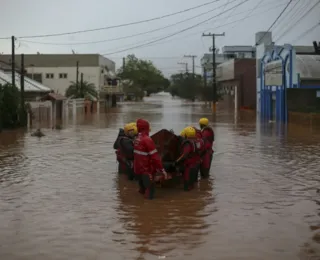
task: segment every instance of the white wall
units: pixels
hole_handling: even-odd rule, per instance
[[[27,73],[33,74],[37,73],[42,73],[42,84],[51,88],[57,93],[64,95],[66,90],[69,86],[71,81],[76,81],[76,67],[27,67]],[[100,78],[100,67],[79,67],[79,83],[80,81],[80,76],[82,72],[84,75],[83,80],[92,83],[96,86],[97,90],[101,89],[103,83]],[[60,79],[59,76],[60,73],[67,73],[67,79]],[[46,78],[46,73],[50,73],[54,74],[54,79]]]

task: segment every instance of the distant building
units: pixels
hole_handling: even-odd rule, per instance
[[[308,107],[309,110],[316,110],[316,104],[320,98],[315,97],[320,94],[320,56],[316,55],[314,46],[294,46],[287,44],[283,46],[275,45],[272,41],[272,32],[258,32],[256,35],[256,51],[257,99],[257,112],[261,119],[271,120],[284,122],[288,122],[288,112],[295,110],[304,110]],[[295,90],[296,95],[292,95]],[[305,95],[310,95],[308,99]],[[300,91],[300,95],[296,93]],[[299,103],[300,108],[297,107]]]
[[[42,84],[27,77],[25,77],[24,80],[25,100],[28,101],[35,101],[52,92],[52,90],[48,87]],[[0,84],[11,84],[12,82],[12,76],[11,71],[8,71],[0,70]],[[16,86],[20,91],[21,87],[20,74],[16,72],[15,77],[15,84]]]
[[[64,95],[71,81],[76,82],[77,69],[76,68],[77,62],[79,62],[79,83],[81,73],[83,73],[83,80],[92,83],[96,86],[98,92],[104,92],[106,87],[117,87],[118,84],[115,78],[115,62],[98,54],[25,54],[25,67],[27,71],[27,76],[32,79],[49,87],[54,90],[54,92]],[[11,64],[11,55],[0,55],[0,61]],[[16,55],[16,63],[17,67],[20,67],[21,57],[20,55]]]
[[[217,66],[229,60],[236,59],[250,59],[255,58],[256,54],[256,48],[253,46],[244,46],[238,45],[240,46],[224,46],[222,49],[222,53],[216,53],[215,57]],[[208,80],[211,80],[212,76],[212,65],[213,57],[212,53],[206,53],[201,59],[201,65],[203,69],[203,73],[205,72],[204,70],[206,70],[206,76]]]

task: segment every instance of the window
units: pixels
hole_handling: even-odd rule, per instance
[[[46,76],[47,79],[53,79],[54,78],[54,74],[52,73],[47,73]]]
[[[60,73],[59,76],[60,79],[66,79],[67,77],[67,73]]]

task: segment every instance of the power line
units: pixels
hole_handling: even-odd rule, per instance
[[[125,36],[107,39],[95,41],[74,42],[42,42],[38,41],[20,40],[20,42],[31,43],[46,45],[69,46],[81,45],[96,44],[126,39],[138,36],[144,35],[155,32],[172,27],[176,25],[190,20],[200,16],[211,12],[217,10],[218,6],[217,8],[215,8],[200,14],[180,21],[175,23],[170,24],[166,26],[161,27],[151,30],[143,32]],[[256,8],[257,10],[257,5],[256,7],[248,10],[237,13],[232,16],[235,16],[244,13],[250,12],[251,14]],[[247,15],[245,19],[252,16]],[[268,5],[263,5],[266,6],[270,6],[270,2]],[[280,1],[276,1],[274,2],[278,2]],[[230,17],[232,11],[229,16]],[[223,19],[225,18],[221,18],[219,19]],[[231,3],[234,2],[233,0]]]
[[[182,23],[186,22],[217,10],[221,6],[214,8],[207,11],[186,19],[161,27],[151,30],[140,33],[119,37],[104,40],[94,41],[85,42],[73,43],[55,43],[41,42],[25,40],[19,40],[22,42],[43,44],[46,45],[83,45],[100,43],[113,41],[126,39],[132,37],[139,36],[155,32],[172,27]],[[239,0],[234,0],[231,2],[235,2]]]
[[[240,22],[249,18],[252,17],[263,14],[265,14],[269,11],[274,9],[278,9],[280,7],[284,5],[285,4],[281,4],[274,6],[271,8],[270,8],[263,12],[257,13],[254,14],[248,17],[246,17],[221,25],[209,29],[216,29],[232,24]],[[199,33],[203,33],[203,29],[201,32],[199,31],[192,33],[182,37],[176,39],[179,39],[187,37],[194,35],[198,35]],[[147,46],[150,46],[155,45],[161,43],[167,43],[173,40],[177,40],[175,39],[169,39],[168,41],[156,42],[152,43]],[[121,50],[119,53],[122,52]],[[104,51],[99,52],[100,53]],[[108,54],[103,54],[106,55]],[[138,44],[137,42],[136,44]],[[133,46],[135,46],[134,44]],[[143,45],[142,47],[144,47]],[[111,50],[110,52],[112,52]]]
[[[281,36],[276,39],[276,41],[278,41],[289,32],[294,28],[295,28],[296,24],[300,22],[302,21],[300,20],[303,20],[306,16],[307,15],[318,5],[320,4],[320,0],[314,4],[307,12],[300,17],[300,19],[299,19],[288,28]]]
[[[36,38],[51,37],[67,35],[84,33],[89,32],[104,30],[134,25],[153,21],[177,15],[183,13],[206,6],[222,0],[212,0],[214,1],[207,2],[203,4],[199,5],[173,13],[161,16],[139,21],[127,23],[111,26],[97,28],[84,30],[75,31],[62,33],[47,34],[41,35],[37,35],[25,36],[17,37],[22,39],[31,38]],[[2,37],[1,39],[8,39],[11,37]]]
[[[125,52],[125,51],[142,47],[150,45],[150,44],[158,42],[162,40],[166,39],[184,32],[194,28],[215,18],[241,5],[250,0],[246,0],[236,5],[229,9],[214,16],[196,24],[192,26],[188,27],[184,29],[168,35],[151,41],[146,43],[142,44],[129,48],[114,52],[110,53],[102,54],[103,55],[111,55],[117,53]]]
[[[303,33],[301,34],[292,41],[295,42],[304,37],[310,33],[315,29],[320,26],[320,20],[318,23],[313,26]]]
[[[275,20],[264,34],[256,43],[257,46],[260,42],[271,29],[276,23],[280,18],[285,11],[286,11],[288,7],[292,2],[294,0],[289,0],[289,2],[287,4]]]

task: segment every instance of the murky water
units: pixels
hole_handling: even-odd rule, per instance
[[[137,192],[137,185],[115,174],[117,166],[112,145],[118,129],[125,123],[143,117],[151,121],[153,133],[164,127],[179,131],[186,125],[195,124],[201,116],[210,116],[210,112],[198,104],[192,104],[158,96],[141,103],[124,104],[111,113],[98,118],[87,118],[60,131],[46,130],[47,136],[40,140],[18,132],[0,134],[0,259],[9,260],[61,259],[65,260],[76,259],[156,259],[161,258],[172,259],[265,260],[320,259],[319,235],[320,221],[320,193],[316,193],[320,185],[320,138],[315,130],[291,127],[286,132],[272,124],[261,126],[250,120],[234,122],[233,116],[221,114],[214,126],[216,134],[215,154],[210,180],[200,182],[196,190],[186,193],[179,189],[158,189],[155,201],[145,201]]]

